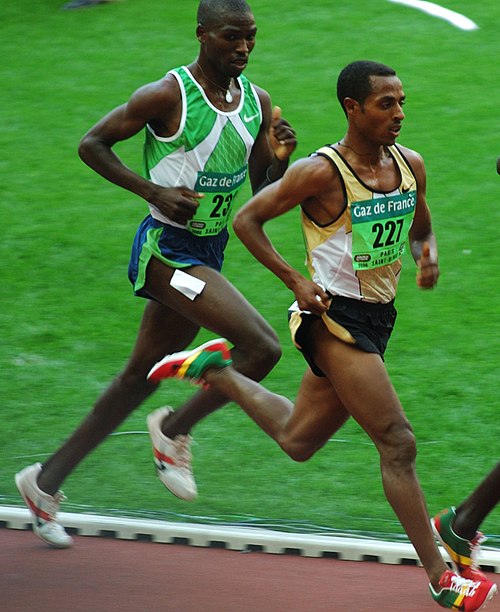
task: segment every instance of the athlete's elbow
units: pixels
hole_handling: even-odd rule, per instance
[[[87,155],[87,140],[85,135],[81,140],[78,146],[78,154],[81,160],[84,161]]]
[[[94,142],[92,137],[88,133],[83,136],[80,142],[78,148],[78,154],[81,160],[85,163],[89,165],[89,160],[91,159],[92,153],[94,146]]]
[[[97,162],[106,156],[107,150],[108,152],[111,147],[97,134],[91,130],[85,134],[80,141],[78,148],[78,154],[82,161],[94,169]]]
[[[238,238],[242,239],[248,231],[248,216],[242,208],[241,210],[237,212],[233,220],[233,229]]]

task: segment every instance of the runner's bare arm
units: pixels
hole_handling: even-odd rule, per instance
[[[251,253],[289,288],[293,291],[301,308],[319,314],[326,310],[329,297],[321,288],[292,267],[277,251],[263,228],[266,222],[283,214],[295,207],[304,199],[311,198],[329,188],[331,181],[331,170],[324,161],[309,158],[293,163],[282,178],[263,189],[251,198],[236,215],[233,224],[235,232]]]
[[[80,143],[78,151],[82,160],[95,171],[109,181],[141,197],[155,206],[164,214],[178,223],[185,224],[194,214],[198,205],[196,200],[202,196],[188,187],[166,188],[156,185],[125,165],[112,148],[118,142],[126,140],[140,132],[148,123],[165,134],[174,128],[178,111],[180,97],[177,86],[163,80],[143,86],[132,95],[128,102],[114,109],[104,117],[85,134]]]
[[[405,148],[405,154],[410,162],[417,179],[417,200],[414,219],[409,234],[409,239],[412,255],[418,267],[417,276],[417,285],[422,288],[433,288],[437,283],[439,277],[438,252],[436,239],[432,229],[431,215],[426,198],[426,177],[425,166],[422,157],[414,151]]]
[[[261,127],[249,160],[249,171],[252,190],[255,193],[260,189],[281,177],[287,169],[289,162],[289,158],[295,149],[297,144],[295,132],[287,120],[281,117],[281,109],[277,107],[271,108],[271,100],[269,94],[260,88],[256,87],[261,105],[263,117]]]

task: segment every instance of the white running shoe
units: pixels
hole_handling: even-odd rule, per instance
[[[72,538],[57,521],[57,513],[59,509],[60,502],[65,499],[64,494],[59,490],[54,497],[42,491],[37,484],[38,477],[41,471],[42,467],[40,463],[35,463],[16,474],[15,479],[16,485],[33,517],[33,532],[40,538],[50,545],[56,548],[67,548],[72,546],[73,542]]]
[[[197,497],[197,487],[192,472],[190,447],[192,439],[190,435],[178,435],[171,439],[164,435],[161,430],[162,420],[172,412],[171,407],[161,407],[147,416],[147,424],[151,439],[155,464],[158,476],[162,483],[176,496],[186,501],[191,501]]]

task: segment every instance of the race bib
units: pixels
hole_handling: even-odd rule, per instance
[[[351,204],[353,266],[355,270],[370,269],[390,264],[397,260],[403,253],[415,211],[417,191],[413,190],[402,194],[391,195],[365,201],[355,202]]]
[[[187,226],[190,232],[198,236],[204,236],[217,235],[227,225],[232,209],[233,200],[246,179],[247,171],[247,165],[233,173],[219,173],[199,171],[194,189],[206,195],[199,202],[199,206],[193,219],[188,222]]]

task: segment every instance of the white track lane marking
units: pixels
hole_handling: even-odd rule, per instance
[[[472,30],[479,29],[478,25],[470,19],[461,14],[434,3],[422,0],[388,0],[391,2],[408,6],[416,9],[431,15],[445,20],[460,29],[469,31]]]

